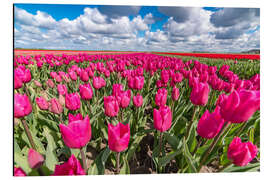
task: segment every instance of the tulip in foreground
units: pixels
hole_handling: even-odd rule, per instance
[[[123,125],[125,124],[119,123],[115,126],[112,124],[108,124],[108,142],[110,150],[114,151],[115,152],[121,152],[127,149],[128,147],[129,142],[130,138],[130,128],[129,124]]]
[[[79,149],[83,147],[90,141],[91,137],[91,127],[89,119],[87,115],[86,116],[83,120],[83,118],[81,114],[76,114],[78,115],[74,116],[71,114],[69,114],[69,121],[68,125],[62,124],[59,125],[63,140],[67,147]]]
[[[253,160],[257,154],[258,150],[256,145],[254,145],[250,142],[241,142],[241,140],[239,137],[235,137],[229,146],[228,149],[227,153],[228,159],[232,161],[233,163],[234,164],[238,166],[246,166],[249,162]]]
[[[197,129],[197,133],[202,137],[204,138],[211,139],[215,137],[218,134],[222,127],[224,123],[224,119],[221,117],[220,112],[220,108],[218,105],[213,113],[209,113],[208,109],[204,114],[203,114],[198,123]]]
[[[158,109],[160,110],[154,109],[153,117],[154,119],[154,125],[155,129],[159,130],[161,132],[167,131],[171,126],[172,120],[172,114],[171,109],[167,106],[162,106]]]
[[[60,165],[56,165],[55,168],[53,175],[56,176],[73,175],[85,175],[85,173],[78,159],[76,159],[76,157],[72,154],[68,161]]]
[[[25,172],[19,167],[14,167],[14,176],[19,176],[17,177],[23,176],[27,176]]]
[[[19,94],[18,93],[14,95],[14,117],[19,118],[29,115],[32,111],[32,107],[29,99],[27,95],[25,94],[23,94],[25,95]]]
[[[234,91],[229,95],[228,96],[223,94],[221,96],[223,97],[218,99],[218,104],[220,105],[221,109],[221,115],[224,119],[226,121],[233,123],[241,123],[247,121],[256,111],[260,109],[260,91],[252,90],[248,90],[242,89],[238,91]]]
[[[28,154],[28,163],[30,167],[30,168],[35,169],[40,168],[44,161],[44,158],[41,154],[36,151],[32,149],[29,149]]]

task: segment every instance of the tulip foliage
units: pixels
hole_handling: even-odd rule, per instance
[[[147,53],[92,55],[84,53],[69,55],[65,54],[57,55],[51,54],[28,56],[16,56],[14,62],[14,176],[59,175],[131,174],[140,173],[191,173],[206,172],[211,165],[212,172],[258,171],[260,167],[260,72],[259,61],[245,60],[238,59],[236,64],[234,59],[214,59],[198,56],[196,60],[184,56],[160,55]]]

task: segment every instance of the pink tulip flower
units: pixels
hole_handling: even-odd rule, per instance
[[[118,115],[119,107],[119,105],[117,99],[113,96],[106,96],[108,97],[104,97],[104,103],[105,115],[110,117],[114,117]]]
[[[227,155],[229,160],[233,161],[233,165],[234,164],[238,166],[246,166],[249,162],[253,160],[257,154],[258,150],[256,145],[254,145],[250,142],[247,142],[243,143],[239,137],[235,137],[232,141],[228,148]]]
[[[49,104],[44,97],[40,96],[42,97],[36,97],[36,102],[38,106],[41,110],[47,110],[49,108]]]
[[[108,139],[109,149],[115,152],[121,152],[127,149],[128,147],[129,142],[130,138],[130,128],[129,124],[123,125],[125,124],[119,123],[115,126],[112,124],[108,124]]]
[[[241,123],[247,121],[256,111],[260,109],[260,91],[252,90],[248,90],[242,89],[238,91],[234,91],[229,95],[222,95],[222,99],[219,99],[219,104],[221,108],[221,115],[224,119],[225,121],[233,123]]]
[[[172,91],[172,97],[173,101],[177,101],[179,97],[180,93],[179,94],[179,89],[175,87],[174,87]]]
[[[25,176],[27,176],[27,174],[19,167],[14,167],[14,176],[20,177]]]
[[[105,86],[106,86],[106,81],[101,77],[93,77],[93,86],[95,89],[99,89]]]
[[[28,163],[30,167],[30,168],[35,169],[40,168],[44,161],[44,157],[39,153],[33,149],[30,148],[28,152]]]
[[[66,95],[68,90],[67,89],[66,85],[64,84],[59,84],[58,83],[57,88],[59,95],[64,95],[65,96]]]
[[[79,86],[80,94],[81,98],[85,100],[89,100],[92,99],[93,95],[93,91],[91,85],[89,84],[83,84],[85,85],[81,85]]]
[[[52,98],[49,103],[49,111],[56,114],[61,114],[63,112],[63,108],[58,99],[54,98]]]
[[[218,134],[222,127],[224,123],[224,119],[221,117],[220,112],[220,108],[218,105],[213,113],[209,113],[208,109],[204,114],[203,114],[198,123],[197,129],[197,133],[202,137],[204,138],[211,139],[215,137]]]
[[[162,106],[166,105],[167,97],[167,90],[164,88],[160,88],[162,89],[158,89],[157,94],[155,96],[155,102],[157,106]]]
[[[32,106],[30,101],[27,95],[25,93],[24,95],[16,93],[14,96],[14,117],[19,118],[29,115],[32,111]]]
[[[91,127],[88,115],[83,119],[82,115],[80,114],[76,114],[78,115],[74,116],[71,114],[69,114],[69,121],[68,125],[62,124],[59,125],[63,140],[67,147],[68,146],[70,148],[74,148],[79,149],[83,147],[90,141],[91,137]]]
[[[65,101],[65,105],[67,109],[72,110],[76,110],[80,108],[80,97],[78,93],[73,93],[69,94],[66,94]]]
[[[207,104],[208,100],[208,98],[210,90],[209,85],[206,83],[199,82],[195,83],[192,89],[190,97],[191,102],[195,105],[199,105],[204,106]]]
[[[155,129],[159,130],[161,132],[167,131],[171,126],[172,120],[172,114],[171,109],[167,106],[160,106],[159,109],[160,110],[154,109],[153,117],[154,121],[154,125]]]
[[[78,159],[72,154],[68,161],[60,165],[56,165],[55,168],[53,175],[55,176],[76,175],[86,175],[83,168],[82,168],[80,163]]]
[[[143,102],[143,98],[139,93],[135,96],[133,96],[133,104],[137,107],[138,107],[142,106]]]

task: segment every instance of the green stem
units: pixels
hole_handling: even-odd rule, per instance
[[[116,169],[116,173],[119,174],[120,172],[120,152],[117,152],[117,158]]]
[[[23,125],[25,131],[28,139],[32,148],[35,150],[36,150],[36,146],[35,145],[30,131],[28,127],[25,119],[21,119],[21,121]]]
[[[242,125],[238,132],[237,131],[236,135],[238,138],[239,136],[247,125],[248,123],[248,121],[245,121]]]
[[[45,175],[42,169],[40,167],[38,168],[37,169],[37,170],[40,176],[45,176]]]
[[[198,148],[199,148],[202,143],[202,139],[203,140],[199,135],[199,141],[196,146],[194,150],[191,154],[192,154],[192,156],[196,153]]]
[[[83,166],[85,173],[87,173],[87,169],[86,158],[85,154],[83,150],[83,146],[81,149],[80,147],[81,159],[82,157]]]
[[[228,127],[229,123],[227,122],[225,123],[224,124],[218,135],[216,136],[210,146],[207,150],[205,154],[205,155],[201,161],[201,162],[198,169],[199,171],[198,171],[199,173],[201,169],[203,165],[214,148],[221,136],[226,128]]]
[[[163,134],[164,133],[160,132],[159,145],[159,156],[161,154],[162,150],[162,142]]]
[[[190,130],[194,120],[196,113],[199,108],[199,106],[194,106],[194,111],[192,117],[192,118],[189,124],[186,132],[186,136],[185,137],[187,138],[189,136]]]

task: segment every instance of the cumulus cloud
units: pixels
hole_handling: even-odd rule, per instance
[[[126,50],[149,51],[214,51],[218,52],[231,51],[240,51],[260,47],[259,35],[259,13],[258,9],[243,9],[238,10],[233,8],[228,10],[224,9],[220,9],[214,12],[200,8],[176,7],[159,7],[158,10],[167,16],[167,20],[160,29],[153,29],[150,27],[157,22],[157,18],[150,12],[142,17],[138,13],[141,7],[125,6],[101,6],[98,8],[85,8],[82,14],[72,20],[64,18],[57,21],[50,15],[44,12],[38,11],[34,15],[22,9],[15,7],[14,14],[16,28],[14,29],[15,47],[59,49],[78,49],[101,50]],[[239,12],[245,13],[240,18]],[[103,12],[109,7],[110,11]],[[128,17],[132,14],[132,18]]]
[[[56,22],[53,17],[49,15],[46,13],[39,11],[38,10],[36,15],[34,15],[29,13],[23,9],[22,9],[15,7],[14,9],[14,13],[15,23],[26,25],[30,25],[42,28],[50,29],[55,27]]]

